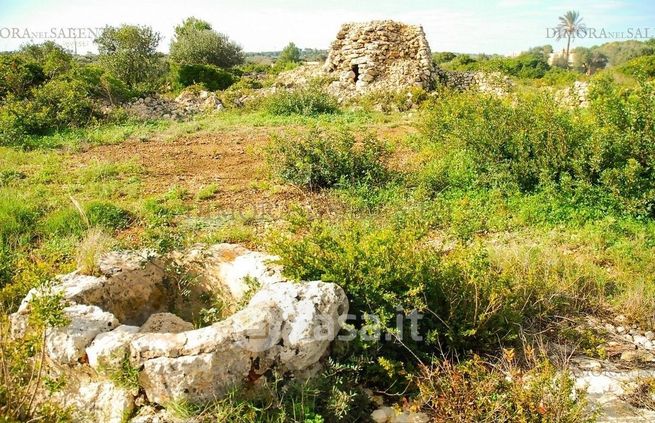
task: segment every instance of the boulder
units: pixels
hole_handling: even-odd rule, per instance
[[[84,382],[73,392],[68,392],[65,400],[68,405],[72,405],[76,410],[75,421],[91,421],[107,423],[124,423],[134,409],[134,398],[131,393],[124,389],[116,386],[110,382],[99,382]]]
[[[68,325],[60,328],[51,328],[47,330],[45,342],[47,354],[53,361],[63,364],[77,364],[85,355],[85,350],[91,343],[98,334],[109,331],[119,326],[119,322],[113,314],[106,312],[95,306],[81,305],[75,305],[64,308],[64,312],[70,321]]]
[[[118,368],[121,362],[128,353],[128,347],[135,334],[139,332],[139,327],[135,326],[120,325],[114,330],[97,335],[91,344],[86,349],[89,365],[94,369],[98,370]]]
[[[135,366],[144,366],[139,379],[150,401],[162,404],[172,400],[182,398],[191,401],[201,401],[223,395],[230,388],[262,374],[272,365],[284,370],[298,371],[306,369],[316,363],[327,351],[329,344],[336,336],[347,310],[347,300],[342,289],[336,285],[320,282],[299,283],[277,282],[256,293],[246,308],[225,320],[206,328],[177,334],[169,334],[165,337],[155,334],[144,334],[134,339],[130,344],[131,358]]]
[[[178,333],[193,330],[194,328],[193,324],[186,321],[171,313],[157,313],[150,316],[146,322],[140,327],[139,332],[142,333]]]

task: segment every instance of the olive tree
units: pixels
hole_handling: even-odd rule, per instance
[[[98,46],[100,63],[106,70],[131,87],[143,82],[150,81],[156,76],[160,69],[159,58],[156,49],[161,39],[161,35],[148,26],[123,25],[119,27],[106,27],[98,38],[94,41]]]
[[[192,17],[175,28],[175,37],[170,46],[170,58],[173,63],[180,64],[193,64],[214,65],[223,68],[228,68],[244,62],[244,55],[241,47],[232,41],[225,35],[214,30],[208,22]]]

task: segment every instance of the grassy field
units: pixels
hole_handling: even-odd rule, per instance
[[[235,242],[280,255],[288,275],[296,279],[334,281],[346,289],[354,313],[374,313],[382,317],[381,328],[388,328],[398,310],[424,312],[424,342],[356,342],[335,345],[327,373],[304,385],[272,379],[258,392],[239,392],[212,405],[171,404],[170,408],[180,415],[243,416],[244,421],[355,421],[371,413],[362,393],[367,388],[409,408],[429,410],[437,421],[494,419],[521,421],[590,420],[582,394],[573,401],[571,380],[554,370],[553,364],[532,347],[545,336],[580,345],[601,356],[588,337],[569,333],[567,322],[589,315],[610,316],[620,314],[644,328],[654,328],[655,302],[655,231],[652,196],[655,192],[653,96],[651,84],[628,88],[604,82],[588,110],[559,108],[549,97],[532,91],[505,99],[465,93],[444,93],[411,112],[387,113],[345,110],[331,114],[278,116],[261,110],[227,112],[203,116],[185,122],[161,121],[86,128],[32,139],[21,148],[0,146],[0,304],[5,315],[15,310],[28,290],[85,264],[101,250],[150,247],[163,253],[199,242]],[[532,381],[519,390],[521,378]],[[453,397],[446,407],[444,395]]]

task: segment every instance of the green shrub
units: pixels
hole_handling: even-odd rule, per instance
[[[321,280],[337,283],[345,289],[350,302],[349,313],[357,316],[357,321],[351,322],[357,329],[380,330],[383,338],[366,340],[359,337],[345,345],[350,354],[360,354],[370,349],[374,358],[381,357],[413,363],[416,355],[431,354],[437,345],[446,350],[484,349],[503,341],[511,341],[523,316],[511,294],[511,286],[488,271],[488,263],[479,260],[446,264],[435,251],[420,242],[424,228],[400,227],[386,227],[377,222],[360,222],[348,221],[343,223],[315,222],[297,227],[290,234],[277,236],[272,243],[272,250],[281,257],[287,276],[299,280]],[[402,337],[402,345],[394,340],[396,317],[399,313],[408,316],[414,310],[424,314],[418,325],[423,341]],[[385,380],[382,372],[373,366],[370,370],[371,381]],[[378,320],[366,320],[367,315],[376,315]],[[489,313],[479,314],[477,309],[486,309]],[[410,328],[403,327],[408,335]]]
[[[267,112],[274,115],[296,115],[312,116],[322,114],[338,113],[339,109],[337,100],[332,96],[319,87],[311,86],[290,90],[282,90],[275,93],[268,97],[264,103],[264,107]]]
[[[95,201],[88,204],[85,208],[85,213],[91,226],[98,226],[113,230],[120,229],[124,229],[130,226],[133,220],[133,216],[127,211],[115,205],[108,203]]]
[[[62,47],[52,41],[47,41],[40,44],[30,44],[22,46],[19,53],[30,62],[37,64],[49,78],[62,74],[71,69],[73,65],[73,55]]]
[[[381,111],[386,113],[393,112],[403,112],[419,106],[428,99],[428,94],[423,88],[417,87],[401,90],[379,90],[370,92],[363,96],[357,99],[355,104],[362,106],[367,109]]]
[[[231,73],[212,65],[188,64],[184,64],[179,66],[174,72],[176,72],[176,81],[184,87],[197,84],[202,84],[209,90],[214,91],[219,90],[223,90],[231,86],[235,82],[235,78]]]
[[[608,78],[598,76],[592,84],[589,97],[591,105],[588,110],[567,110],[560,107],[549,97],[542,95],[522,96],[519,101],[511,102],[493,97],[461,93],[446,94],[426,109],[421,129],[430,142],[420,147],[429,158],[424,165],[432,171],[423,170],[418,174],[433,179],[418,182],[426,187],[432,185],[435,190],[460,187],[462,182],[449,180],[448,174],[435,175],[434,170],[449,169],[452,157],[465,155],[476,177],[474,181],[468,179],[467,185],[487,188],[498,187],[510,192],[517,190],[525,193],[548,189],[555,193],[551,198],[562,204],[568,203],[591,206],[592,198],[598,201],[595,206],[645,215],[653,213],[653,196],[655,192],[655,175],[650,164],[655,156],[655,150],[652,141],[655,129],[651,110],[655,103],[653,83],[646,83],[633,89],[620,88]]]
[[[69,127],[80,127],[85,125],[92,119],[94,111],[93,103],[89,98],[86,84],[78,80],[70,80],[56,79],[50,81],[35,91],[33,100],[46,116],[49,122],[49,128],[53,127],[59,129]]]
[[[45,135],[53,131],[84,126],[92,122],[97,114],[96,105],[90,96],[88,81],[77,79],[66,76],[51,80],[40,86],[32,89],[30,97],[21,99],[11,95],[6,98],[4,104],[0,109],[0,144],[11,145],[22,144],[25,137],[33,135]]]
[[[74,69],[70,74],[70,78],[83,81],[86,85],[90,96],[110,102],[112,104],[117,104],[132,99],[135,95],[124,82],[115,77],[98,66],[89,65]]]
[[[291,41],[280,53],[277,59],[276,63],[300,62],[301,58],[301,52],[299,48]]]
[[[513,184],[525,191],[532,191],[543,180],[559,180],[565,172],[574,175],[582,171],[578,168],[584,142],[588,134],[587,128],[547,97],[531,97],[514,104],[494,97],[465,93],[442,97],[431,106],[423,123],[423,131],[436,148],[448,150],[469,150],[477,172],[481,177],[481,182],[488,185]]]
[[[655,55],[648,55],[635,58],[625,63],[619,67],[619,71],[627,75],[640,79],[655,78]]]
[[[558,67],[552,67],[543,75],[542,81],[548,86],[557,86],[570,85],[574,83],[580,76],[580,74],[575,72]]]
[[[383,180],[387,173],[384,166],[384,160],[387,154],[387,149],[384,144],[371,135],[365,136],[359,143],[353,134],[343,129],[331,130],[325,128],[315,127],[307,133],[295,136],[275,137],[269,152],[269,163],[284,180],[313,189],[326,188],[346,184],[365,183],[369,182],[375,184]]]
[[[545,57],[541,54],[531,53],[523,53],[515,57],[493,56],[494,57],[482,56],[474,59],[468,55],[463,54],[457,56],[446,64],[448,69],[466,71],[475,71],[502,72],[506,74],[520,78],[534,79],[543,77],[550,68]]]
[[[26,96],[31,88],[39,85],[44,82],[46,78],[42,68],[36,64],[27,62],[16,54],[0,54],[0,101],[10,94],[20,98]]]

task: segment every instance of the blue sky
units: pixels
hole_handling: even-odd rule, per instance
[[[25,32],[51,34],[52,29],[61,35],[60,28],[96,28],[124,23],[151,25],[164,36],[160,50],[167,51],[174,27],[186,17],[194,16],[207,20],[219,31],[227,34],[242,45],[246,51],[278,50],[291,40],[301,47],[328,48],[341,23],[352,21],[366,21],[374,19],[391,19],[423,25],[433,51],[443,51],[514,54],[535,45],[552,44],[556,50],[563,47],[564,43],[547,38],[546,28],[556,26],[558,16],[571,9],[580,11],[588,26],[612,32],[626,32],[631,28],[649,28],[649,35],[655,35],[655,1],[609,0],[560,1],[506,0],[485,1],[479,0],[457,1],[422,0],[317,0],[311,1],[289,0],[72,0],[61,1],[27,0],[0,0],[0,50],[11,50],[31,40],[8,35],[17,27],[21,36],[25,36]],[[586,39],[576,41],[574,45],[588,45],[600,44],[611,39]],[[78,41],[78,53],[93,49],[93,44],[87,39]],[[72,48],[72,39],[59,39],[60,43]],[[38,43],[44,35],[37,33],[33,40]]]

